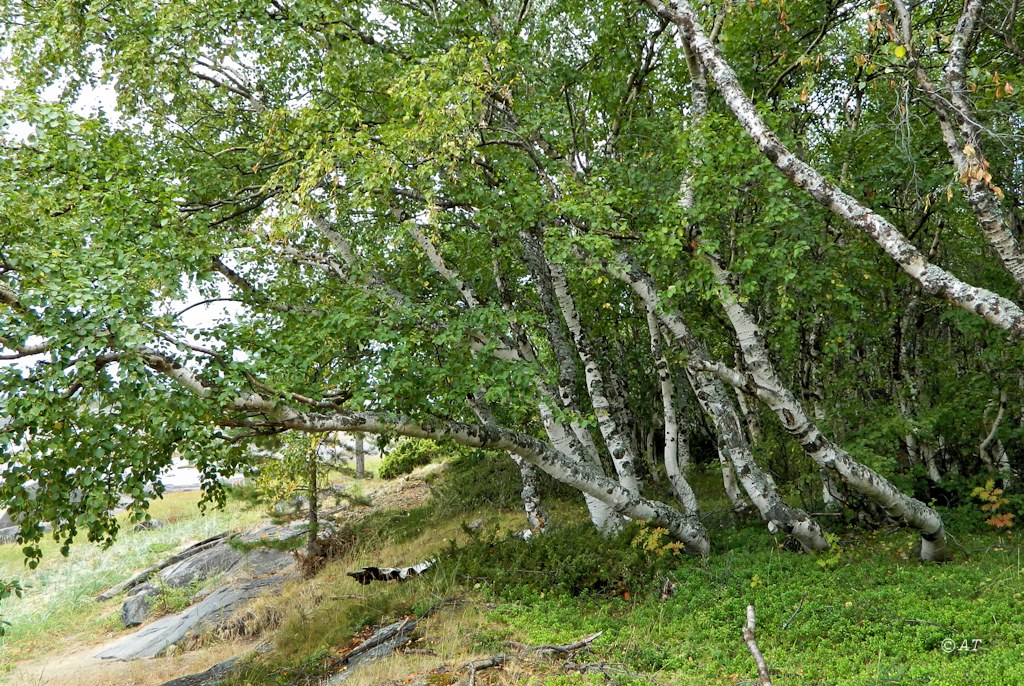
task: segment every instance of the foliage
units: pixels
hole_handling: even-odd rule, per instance
[[[379,469],[378,476],[386,480],[393,479],[412,472],[415,468],[429,464],[442,458],[444,454],[439,446],[432,441],[422,441],[403,439],[397,442],[395,446],[384,455]]]
[[[525,540],[496,532],[469,532],[470,539],[465,544],[450,543],[441,563],[444,569],[460,578],[485,582],[498,597],[511,599],[530,598],[545,594],[577,596],[590,594],[627,596],[637,593],[639,589],[649,590],[680,554],[677,544],[666,541],[658,530],[635,526],[609,539],[588,524],[552,525],[541,535]]]
[[[971,496],[982,502],[980,509],[991,516],[985,522],[996,529],[1007,528],[1013,527],[1014,513],[1005,511],[1010,501],[1003,496],[1005,490],[996,487],[994,480],[989,479],[984,486],[979,486],[972,490]]]
[[[19,598],[23,597],[24,590],[18,580],[0,580],[0,602],[12,596]],[[3,636],[6,631],[6,627],[11,624],[7,621],[0,619],[0,636]]]
[[[560,369],[551,337],[565,326],[546,311],[523,257],[523,234],[534,232],[549,263],[561,266],[604,373],[615,372],[631,434],[642,436],[661,413],[643,306],[605,268],[615,251],[625,250],[651,273],[665,310],[678,310],[714,358],[732,361],[736,335],[720,312],[720,291],[703,257],[715,253],[735,277],[737,293],[759,323],[783,377],[835,441],[903,487],[910,487],[925,450],[943,473],[979,474],[977,446],[996,389],[1008,388],[1009,404],[1019,408],[1024,347],[971,312],[952,308],[879,256],[878,246],[786,181],[744,132],[721,96],[724,80],[712,77],[707,115],[692,116],[691,59],[671,28],[639,2],[351,2],[255,3],[238,0],[85,3],[2,1],[0,165],[0,446],[8,460],[0,497],[21,519],[23,553],[38,564],[48,521],[63,553],[77,540],[109,544],[124,525],[142,520],[162,492],[161,472],[176,455],[197,465],[212,502],[224,502],[222,477],[258,460],[246,445],[293,430],[327,432],[333,418],[368,412],[423,427],[482,421],[465,401],[480,396],[496,423],[532,440],[543,435],[541,401],[561,420],[596,429],[597,402],[549,403],[563,391],[587,397],[583,372]],[[896,20],[885,2],[866,9],[822,0],[699,4],[700,22],[721,27],[717,46],[777,137],[853,198],[888,218],[919,253],[997,294],[1020,290],[986,244],[929,98],[917,85],[918,67],[940,79],[963,2],[916,3],[913,26],[923,59],[897,40]],[[1010,226],[1018,227],[1024,176],[1020,153],[1022,59],[1002,7],[989,4],[965,55],[966,96],[987,157],[975,172],[994,188]],[[785,487],[810,494],[816,471],[780,423],[755,407],[764,427],[757,456]],[[381,474],[401,474],[437,448],[417,445],[392,456]],[[281,490],[296,486],[296,462],[265,465]],[[1020,427],[1003,426],[1000,435],[1016,468],[1022,455]],[[691,409],[691,434],[703,434],[698,462],[715,460],[714,442]],[[457,277],[432,264],[411,231],[419,231]],[[669,363],[682,380],[687,356],[674,348]],[[131,499],[127,521],[112,515],[123,495]],[[684,178],[694,202],[678,202]],[[99,93],[112,102],[85,107]]]

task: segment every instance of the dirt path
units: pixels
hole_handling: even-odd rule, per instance
[[[52,655],[21,664],[2,681],[11,686],[155,686],[184,675],[203,671],[222,661],[256,648],[257,641],[245,643],[221,643],[188,653],[176,656],[128,662],[101,660],[93,657],[114,640],[104,644],[96,644],[59,655]]]
[[[12,686],[157,686],[178,677],[203,671],[218,663],[251,650],[261,641],[217,643],[198,650],[169,657],[125,662],[98,659],[94,657],[106,647],[121,638],[123,634],[103,643],[74,643],[61,647],[58,652],[19,664],[8,674],[0,677],[0,683]],[[353,523],[380,510],[406,510],[425,503],[430,496],[430,489],[425,477],[440,470],[441,465],[429,465],[408,476],[391,481],[369,481],[359,482],[365,497],[371,504],[367,506],[354,506],[337,513],[337,519],[343,523]]]

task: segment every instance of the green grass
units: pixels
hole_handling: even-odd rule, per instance
[[[433,665],[415,664],[419,674],[443,664],[456,667],[474,655],[503,652],[505,639],[534,644],[565,643],[600,630],[604,632],[584,660],[613,663],[612,682],[691,685],[756,683],[756,668],[740,633],[749,603],[757,608],[757,640],[779,686],[858,685],[1000,686],[1024,682],[1024,575],[1021,546],[1013,535],[978,530],[975,524],[949,517],[958,542],[954,563],[924,563],[914,558],[915,534],[905,530],[868,531],[837,526],[834,551],[820,557],[788,551],[757,522],[735,524],[726,516],[707,517],[715,550],[707,560],[643,548],[652,531],[636,526],[617,539],[605,540],[588,531],[583,510],[574,498],[547,501],[560,525],[530,544],[507,538],[507,532],[521,526],[516,509],[480,509],[479,502],[513,503],[514,499],[482,491],[513,488],[511,476],[482,464],[449,469],[431,505],[406,512],[378,513],[360,525],[361,550],[327,570],[318,583],[340,595],[356,589],[362,600],[323,603],[289,614],[274,651],[233,680],[232,684],[267,683],[265,674],[280,673],[284,683],[296,683],[296,675],[322,673],[328,655],[339,655],[357,626],[409,612],[420,613],[446,595],[459,595],[484,610],[487,630],[448,627],[442,634],[462,636],[462,653],[437,649],[438,629],[426,628],[421,646],[437,650]],[[346,586],[342,572],[370,560],[377,564],[397,559],[415,562],[430,551],[441,554],[438,566],[423,578],[401,585]],[[549,686],[605,682],[602,677],[562,674],[557,660],[531,674],[503,677],[492,683],[531,683]],[[452,527],[479,516],[489,519],[481,533],[469,535]],[[666,578],[675,584],[675,594],[662,601],[660,591]],[[706,513],[721,509],[723,502],[703,502]],[[696,480],[712,482],[715,475],[698,475]],[[702,483],[699,492],[714,493],[714,488]]]
[[[1024,682],[1024,555],[1015,534],[984,530],[972,516],[950,516],[956,560],[942,565],[917,561],[913,549],[918,537],[903,529],[870,531],[833,524],[835,547],[826,555],[812,556],[789,551],[758,522],[734,523],[724,511],[715,473],[695,475],[696,489],[713,497],[702,504],[714,549],[708,560],[679,555],[650,527],[633,526],[617,538],[605,539],[589,528],[580,500],[555,487],[544,492],[556,525],[542,537],[526,543],[507,536],[522,526],[514,468],[498,460],[457,460],[434,484],[431,504],[406,511],[377,512],[353,526],[358,545],[311,580],[287,585],[281,595],[258,599],[254,613],[274,617],[274,648],[229,680],[234,685],[317,683],[362,630],[410,614],[422,617],[419,647],[434,651],[434,656],[398,656],[351,678],[354,686],[430,674],[439,684],[468,660],[508,650],[508,639],[530,644],[565,643],[598,631],[604,632],[583,661],[613,664],[609,683],[693,686],[754,684],[757,671],[740,633],[748,603],[757,609],[757,640],[779,686],[962,686],[1000,686]],[[256,515],[236,510],[201,519],[184,515],[190,502],[167,503],[184,516],[163,529],[130,535],[106,552],[84,545],[65,561],[54,554],[45,558],[26,601],[7,601],[4,612],[14,623],[0,662],[27,655],[55,638],[79,632],[87,637],[115,629],[118,600],[102,606],[90,598],[131,571],[164,556],[177,541],[199,539]],[[488,683],[566,686],[608,682],[603,675],[563,673],[562,659],[525,661],[488,674]],[[439,563],[424,576],[404,584],[357,585],[345,572],[366,565],[411,564],[435,555]],[[0,576],[21,570],[16,547],[0,548]],[[464,601],[457,609],[429,612],[451,597]],[[674,594],[662,600],[660,592],[666,579],[675,585]],[[472,534],[461,524],[480,518],[485,524]],[[165,599],[170,607],[183,601],[176,596]]]
[[[225,530],[244,528],[260,518],[260,512],[244,508],[240,503],[231,500],[224,511],[208,510],[204,516],[198,510],[199,492],[174,493],[151,504],[153,518],[165,523],[160,528],[135,532],[125,531],[109,549],[89,543],[75,544],[67,558],[60,556],[59,547],[52,539],[43,543],[43,560],[35,571],[26,568],[20,547],[14,544],[0,546],[0,579],[18,578],[26,590],[22,599],[12,598],[0,602],[0,616],[9,623],[6,635],[0,638],[0,672],[9,670],[14,663],[53,651],[55,642],[69,640],[91,642],[122,629],[118,615],[123,597],[103,603],[94,601],[95,596],[139,570],[165,559],[175,549],[184,544],[201,540]],[[168,597],[168,608],[181,605],[181,598]]]
[[[634,589],[629,600],[609,595],[556,596],[530,587],[508,587],[490,591],[500,603],[491,616],[531,643],[562,643],[596,631],[605,631],[597,645],[597,659],[627,664],[631,670],[656,675],[659,682],[678,684],[731,684],[757,675],[740,633],[748,603],[757,607],[757,640],[779,684],[920,684],[943,685],[1024,683],[1024,625],[1019,620],[1024,603],[1020,545],[983,548],[969,558],[941,566],[906,558],[914,537],[902,533],[882,537],[866,536],[847,545],[833,569],[824,568],[815,557],[780,550],[755,526],[726,536],[734,547],[714,553],[707,561],[678,558],[663,573],[676,584],[675,596],[660,602],[656,588]],[[944,651],[943,642],[973,646],[978,639],[978,651]]]

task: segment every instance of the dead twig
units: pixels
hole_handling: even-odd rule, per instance
[[[502,653],[482,660],[472,661],[463,665],[463,669],[469,669],[468,686],[475,686],[475,676],[477,672],[503,665],[511,659],[524,659],[530,656],[549,656],[555,654],[568,654],[588,647],[604,632],[598,632],[571,643],[559,645],[530,645],[509,641],[508,645],[519,650],[515,653]]]
[[[504,654],[500,654],[483,660],[474,661],[467,663],[463,666],[469,670],[468,686],[475,686],[475,677],[477,671],[481,671],[503,665],[508,660],[508,656]]]
[[[743,637],[749,649],[758,668],[759,675],[761,686],[772,686],[772,682],[763,656],[755,641],[755,610],[753,605],[748,605],[747,612],[747,621],[745,626],[742,631]]]
[[[542,655],[549,655],[557,653],[565,654],[588,646],[604,633],[601,631],[583,638],[572,643],[561,645],[542,645],[532,646],[512,641],[507,642],[509,645],[516,648],[525,653],[532,653]]]
[[[798,604],[794,611],[782,626],[782,630],[786,630],[792,622],[801,609],[808,595],[805,593]]]

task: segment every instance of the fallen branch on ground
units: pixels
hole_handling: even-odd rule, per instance
[[[362,585],[367,585],[373,581],[381,581],[392,580],[403,581],[423,573],[435,563],[435,559],[430,559],[409,567],[395,568],[365,567],[355,571],[348,572],[347,575],[355,579]]]
[[[566,654],[589,647],[604,632],[598,632],[571,643],[560,645],[529,645],[509,640],[508,644],[519,651],[515,653],[500,654],[483,659],[469,662],[463,665],[463,669],[469,670],[468,686],[475,686],[475,678],[476,672],[504,665],[510,658],[523,659],[533,655],[548,656],[555,654]]]
[[[550,655],[556,653],[568,653],[588,646],[595,640],[603,634],[603,630],[588,636],[572,643],[561,645],[542,645],[532,646],[512,641],[507,642],[512,646],[525,653],[534,653],[544,655]]]
[[[747,612],[747,622],[742,631],[743,637],[757,665],[758,669],[761,686],[772,686],[772,682],[763,656],[755,641],[755,611],[753,605],[748,605]]]

